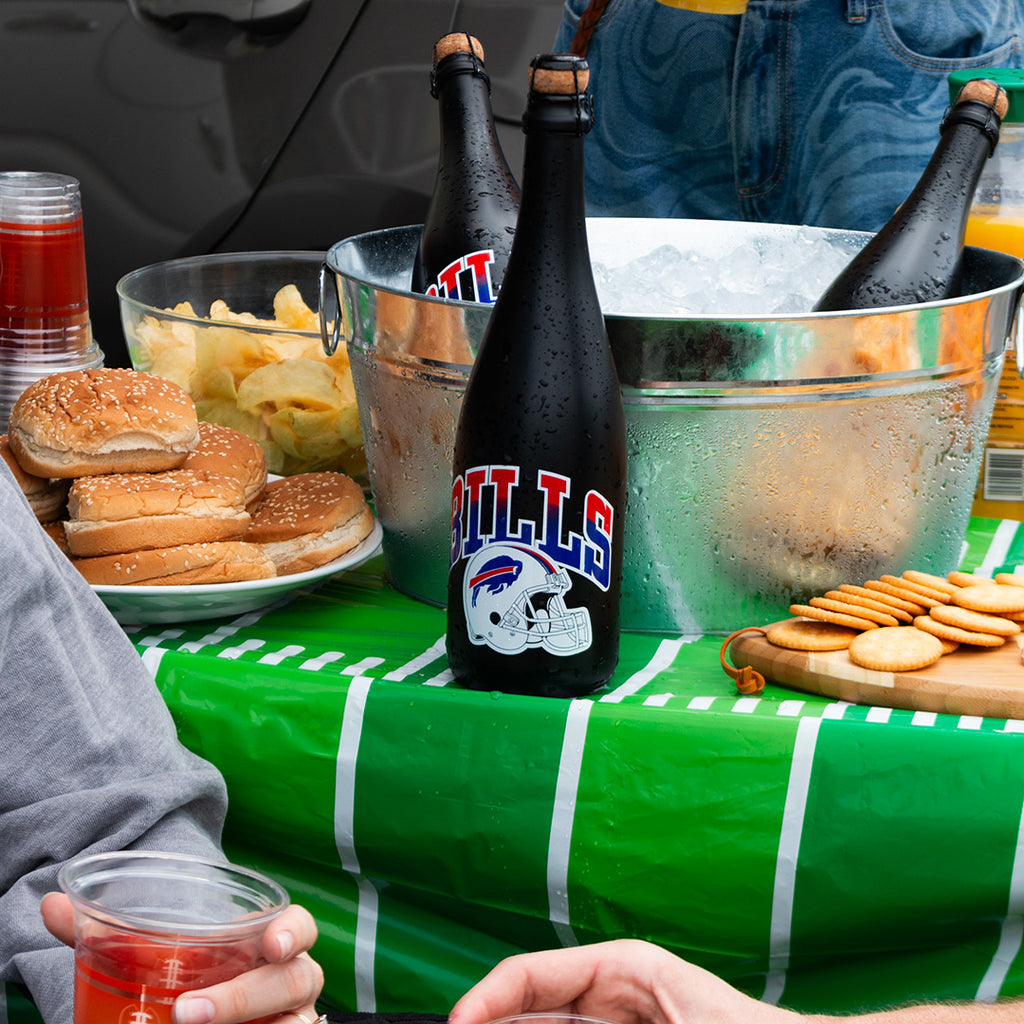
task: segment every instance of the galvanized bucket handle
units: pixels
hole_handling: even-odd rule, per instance
[[[321,265],[319,275],[319,319],[322,348],[327,356],[334,355],[341,340],[341,303],[336,276],[325,261]],[[327,313],[328,303],[328,281],[333,295],[333,318],[329,318]]]

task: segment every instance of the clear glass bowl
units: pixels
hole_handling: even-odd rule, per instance
[[[133,367],[171,379],[186,389],[195,401],[199,419],[235,428],[258,440],[266,453],[269,472],[281,475],[332,469],[363,479],[366,471],[354,389],[345,346],[328,358],[323,351],[318,320],[318,278],[324,256],[322,252],[268,251],[208,255],[172,260],[140,268],[123,277],[117,285],[123,329]]]

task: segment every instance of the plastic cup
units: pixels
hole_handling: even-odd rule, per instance
[[[6,430],[10,409],[25,387],[49,373],[102,366],[103,354],[93,339],[89,312],[80,184],[74,177],[49,172],[13,171],[0,173],[0,383],[0,430]]]
[[[261,963],[260,941],[266,927],[290,902],[283,887],[256,872],[232,865],[187,856],[147,852],[119,852],[82,857],[64,866],[58,880],[74,906],[75,952],[74,1024],[171,1024],[171,1004],[180,993],[225,981]]]
[[[0,346],[29,360],[37,354],[78,354],[90,344],[89,313],[81,200],[79,182],[72,177],[46,172],[17,171],[0,173]]]
[[[489,1024],[610,1024],[606,1020],[573,1013],[550,1012],[552,1013],[526,1013],[498,1018],[489,1022]]]

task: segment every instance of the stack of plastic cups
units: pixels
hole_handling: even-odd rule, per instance
[[[0,172],[0,432],[6,431],[10,409],[24,389],[34,381],[55,372],[102,366],[103,354],[93,339],[89,315],[82,215],[79,181],[71,177],[45,172]]]

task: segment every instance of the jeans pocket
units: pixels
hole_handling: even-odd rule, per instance
[[[976,3],[966,4],[958,0],[874,0],[873,7],[879,23],[879,29],[893,54],[909,66],[946,73],[959,69],[1019,65],[1021,57],[1021,3],[1016,0],[1006,0],[985,4]]]

